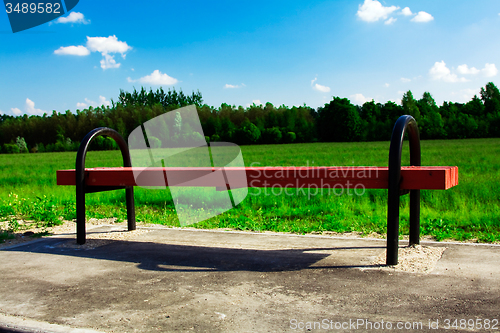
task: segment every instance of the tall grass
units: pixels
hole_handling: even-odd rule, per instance
[[[459,166],[459,185],[446,191],[428,190],[421,191],[421,224],[422,234],[431,235],[439,240],[449,238],[459,240],[474,239],[484,242],[500,241],[500,139],[469,139],[465,140],[450,140],[422,141],[422,165]],[[270,230],[303,233],[321,231],[376,233],[384,234],[386,230],[387,202],[387,190],[367,190],[362,196],[348,195],[337,196],[313,189],[288,195],[284,193],[278,195],[270,189],[250,188],[247,198],[235,208],[194,226],[206,228],[234,228],[244,230]],[[7,218],[12,215],[37,221],[75,218],[75,199],[74,186],[56,186],[56,169],[74,169],[76,153],[53,153],[10,155],[0,155],[0,216]],[[367,142],[363,143],[325,143],[241,146],[246,166],[387,166],[389,142]],[[151,190],[135,187],[136,213],[138,221],[179,226],[169,190]],[[87,195],[87,217],[117,217],[120,221],[126,218],[124,191],[113,191]],[[120,151],[88,152],[87,167],[104,166],[121,166]],[[403,196],[401,202],[401,233],[408,234],[408,196]],[[407,146],[403,151],[403,164],[408,166],[409,156]]]

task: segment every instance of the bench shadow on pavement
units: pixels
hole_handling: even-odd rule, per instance
[[[313,265],[329,256],[332,253],[318,253],[318,251],[365,250],[371,250],[384,249],[384,246],[339,247],[273,250],[241,249],[218,247],[211,247],[191,245],[175,245],[160,243],[125,240],[110,240],[104,245],[93,248],[78,247],[74,238],[47,238],[39,241],[27,243],[13,247],[2,249],[1,252],[10,251],[67,256],[124,262],[137,263],[137,267],[144,270],[189,272],[212,271],[255,271],[259,272],[290,271],[306,269],[364,268],[384,266],[380,265],[361,264],[357,265],[327,264]],[[72,246],[65,247],[68,243]]]

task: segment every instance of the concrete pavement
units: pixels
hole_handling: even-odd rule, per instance
[[[50,237],[0,250],[0,324],[0,332],[29,332],[33,328],[41,332],[84,332],[79,330],[106,332],[307,332],[358,332],[376,330],[395,330],[399,328],[422,331],[444,330],[463,331],[471,328],[475,331],[500,331],[500,246],[435,243],[423,245],[448,247],[430,273],[408,273],[381,268],[373,264],[375,258],[385,251],[385,240],[337,238],[321,236],[194,230],[190,229],[144,228],[126,238],[90,240],[85,247],[76,245],[74,234]],[[104,226],[90,231],[96,236],[117,232],[120,227]]]

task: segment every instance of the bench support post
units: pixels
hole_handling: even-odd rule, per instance
[[[85,194],[90,193],[104,191],[119,189],[126,189],[126,195],[127,216],[128,224],[128,230],[136,230],[134,198],[132,186],[118,186],[114,187],[98,186],[87,186],[85,182],[85,161],[88,148],[92,140],[99,135],[111,137],[118,145],[122,154],[124,167],[131,167],[131,161],[127,143],[119,133],[112,129],[104,127],[100,127],[89,132],[81,142],[77,153],[75,173],[76,173],[76,204],[77,226],[77,243],[81,245],[86,243],[86,233]]]
[[[398,261],[399,233],[399,209],[401,190],[400,192],[401,176],[401,160],[403,141],[406,130],[408,133],[410,148],[410,166],[421,166],[421,156],[419,130],[415,119],[409,115],[404,115],[399,118],[395,124],[392,134],[389,155],[388,204],[387,233],[387,248],[386,265],[397,265]],[[410,228],[409,245],[419,244],[420,230],[420,190],[410,190]]]

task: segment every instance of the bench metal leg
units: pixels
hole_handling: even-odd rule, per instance
[[[127,218],[128,222],[128,231],[136,229],[134,198],[133,191],[133,187],[129,186],[125,187],[121,186],[87,186],[85,182],[85,160],[89,145],[94,138],[100,135],[111,137],[115,140],[121,150],[124,167],[131,167],[131,161],[127,143],[119,133],[112,129],[104,127],[100,127],[89,132],[81,142],[77,155],[75,172],[76,174],[76,204],[77,226],[77,243],[83,245],[86,240],[86,228],[85,224],[86,220],[85,207],[85,194],[90,193],[113,190],[120,189],[126,189]]]
[[[386,265],[397,265],[398,261],[399,233],[399,213],[401,173],[401,158],[404,135],[407,130],[408,134],[410,147],[410,164],[413,166],[421,166],[421,156],[419,132],[417,124],[414,118],[408,115],[404,115],[397,120],[392,133],[389,156],[389,173],[388,196],[387,238],[387,248]],[[420,190],[410,190],[410,245],[419,244],[420,228]]]

